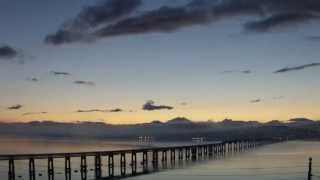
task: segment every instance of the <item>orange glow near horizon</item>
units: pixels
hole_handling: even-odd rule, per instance
[[[1,113],[0,117],[0,121],[5,122],[19,122],[40,121],[44,120],[62,122],[75,122],[82,121],[101,122],[113,124],[132,124],[145,123],[157,120],[164,122],[177,117],[185,117],[196,122],[209,120],[218,121],[228,118],[236,120],[265,122],[273,120],[288,120],[292,118],[301,118],[299,117],[309,118],[314,120],[318,120],[320,116],[320,113],[312,113],[317,112],[314,108],[305,106],[306,109],[302,109],[294,106],[279,108],[280,107],[269,108],[260,105],[256,106],[249,104],[249,105],[240,107],[230,106],[229,110],[215,107],[216,111],[209,109],[211,108],[193,109],[189,108],[172,110],[172,111],[165,110],[161,111],[147,111],[139,110],[131,112],[105,113],[96,112],[92,113],[87,113],[67,112],[59,113],[37,114],[24,116],[19,112],[11,112]]]

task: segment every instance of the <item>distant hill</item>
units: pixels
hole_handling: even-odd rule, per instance
[[[98,122],[89,122],[63,123],[48,121],[37,121],[26,123],[0,123],[0,136],[44,137],[47,138],[71,138],[118,139],[135,140],[140,136],[152,136],[154,140],[169,141],[190,141],[194,137],[204,137],[209,140],[217,140],[243,138],[260,139],[284,138],[299,139],[320,139],[320,122],[304,118],[296,118],[285,122],[276,120],[265,123],[261,123],[256,121],[239,121],[228,119],[218,122],[211,121],[195,122],[184,117],[177,117],[166,122],[154,121],[150,123],[137,124],[133,125],[115,125]]]
[[[186,118],[182,117],[178,117],[176,118],[175,118],[171,120],[167,121],[167,124],[179,125],[192,124],[194,123],[190,120]]]

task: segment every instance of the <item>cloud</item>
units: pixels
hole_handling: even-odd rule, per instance
[[[182,28],[189,27],[196,25],[205,25],[228,19],[235,16],[248,16],[255,17],[255,21],[248,20],[244,25],[244,29],[248,31],[264,32],[279,27],[286,26],[298,23],[303,23],[313,19],[318,19],[320,11],[320,0],[215,0],[194,0],[183,5],[176,7],[163,6],[157,9],[150,10],[134,16],[125,17],[120,19],[116,18],[111,18],[114,21],[110,21],[109,14],[102,13],[102,18],[96,18],[95,8],[99,9],[98,12],[106,7],[99,5],[92,7],[94,13],[84,10],[72,21],[58,30],[55,34],[47,36],[46,41],[57,45],[65,43],[70,43],[80,41],[85,41],[88,39],[98,39],[117,36],[155,32],[159,32],[168,33],[176,31]],[[141,2],[138,1],[130,6],[119,6],[121,10],[121,15],[132,12]],[[131,0],[126,0],[124,4]],[[86,33],[82,32],[84,28]],[[92,17],[92,23],[90,18],[88,17]]]
[[[280,100],[286,98],[283,96],[277,96],[272,98],[275,100]]]
[[[268,31],[276,27],[295,24],[302,22],[303,22],[317,18],[319,17],[310,14],[290,13],[286,13],[284,14],[279,14],[273,15],[264,19],[252,22],[245,24],[245,29],[249,31],[263,32]]]
[[[81,110],[77,110],[76,112],[81,113],[87,113],[98,112],[109,113],[107,112],[112,113],[123,112],[123,110],[119,108],[115,108],[117,109],[111,109],[107,110],[109,109],[105,110],[97,109]]]
[[[220,73],[225,74],[239,73],[246,74],[250,74],[253,72],[250,70],[227,70]]]
[[[175,108],[171,106],[161,105],[154,105],[155,103],[154,101],[150,100],[148,101],[143,105],[142,109],[148,111],[161,110],[165,110],[163,109],[171,110]]]
[[[38,78],[34,77],[33,77],[26,78],[27,81],[32,82],[38,82],[40,80]]]
[[[15,105],[14,105],[7,108],[9,110],[18,110],[22,108],[23,108],[23,106],[19,104]]]
[[[91,81],[88,81],[78,80],[73,82],[76,84],[81,85],[91,86],[95,86],[95,83]]]
[[[0,60],[7,60],[15,58],[19,56],[20,54],[17,50],[12,47],[11,47],[7,45],[3,45],[1,46],[0,47]]]
[[[71,76],[71,74],[67,72],[51,71],[50,72],[51,74],[57,76]]]
[[[320,36],[307,36],[306,39],[310,41],[319,42],[320,42]]]
[[[250,101],[252,103],[259,103],[263,100],[261,99],[255,99]]]
[[[181,102],[180,105],[183,106],[187,106],[189,104],[186,102]]]
[[[284,73],[292,71],[296,71],[301,70],[308,68],[319,66],[320,66],[320,63],[310,63],[312,64],[307,64],[299,66],[289,67],[283,68],[276,71],[273,73]]]
[[[108,111],[110,112],[122,112],[123,110],[119,108],[115,108],[117,109],[112,109]]]
[[[113,21],[130,14],[134,10],[142,4],[142,0],[104,0],[97,4],[92,6],[84,7],[76,17],[64,23],[60,29],[56,33],[48,35],[45,39],[45,42],[50,44],[57,45],[65,43],[69,43],[77,41],[82,41],[86,39],[90,39],[90,31],[91,31],[99,26]]]
[[[35,115],[48,114],[48,112],[28,112],[21,115],[24,116]]]

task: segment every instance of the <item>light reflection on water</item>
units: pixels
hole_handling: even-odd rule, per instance
[[[268,145],[249,152],[229,156],[225,158],[208,161],[195,164],[179,169],[169,170],[157,173],[130,178],[132,180],[161,180],[165,179],[188,180],[207,180],[211,179],[232,180],[290,180],[301,180],[306,179],[307,169],[307,160],[310,155],[314,160],[314,169],[315,179],[320,173],[320,142],[291,141],[279,144]],[[81,141],[76,142],[72,141],[37,140],[19,139],[0,139],[0,154],[15,153],[41,153],[64,152],[99,151],[136,148],[134,144],[128,145],[123,142]],[[64,159],[56,159],[55,162],[55,180],[64,180]],[[36,163],[37,176],[41,172],[42,177],[36,177],[40,180],[46,180],[47,160],[38,160]],[[27,163],[23,161],[16,162],[17,176],[21,175],[23,177],[18,179],[28,179]],[[79,170],[78,166],[80,160],[77,158],[72,158],[73,179],[80,179],[80,173],[73,170]],[[0,179],[6,179],[7,175],[7,162],[0,162]],[[94,161],[93,158],[88,158],[88,179],[93,179],[94,175],[92,169]],[[103,156],[103,175],[107,176],[106,165],[107,159]],[[138,169],[143,167],[139,165]],[[138,158],[138,162],[142,161]],[[128,161],[131,159],[128,156]],[[119,161],[117,158],[115,162]]]

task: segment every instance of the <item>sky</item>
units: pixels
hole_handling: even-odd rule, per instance
[[[316,0],[285,0],[281,1],[269,0],[110,0],[89,1],[85,0],[27,0],[0,0],[0,21],[2,25],[0,29],[0,122],[22,122],[44,120],[67,122],[84,121],[100,121],[117,124],[149,122],[155,120],[165,121],[178,116],[186,117],[196,121],[231,119],[266,121],[277,119],[282,120],[299,117],[320,119],[320,85],[319,81],[320,69],[320,37],[319,30],[320,2]]]

